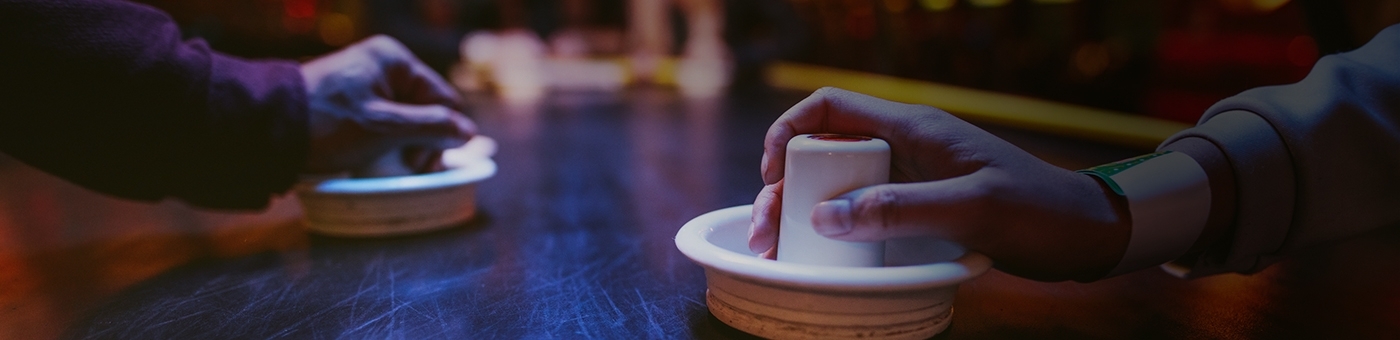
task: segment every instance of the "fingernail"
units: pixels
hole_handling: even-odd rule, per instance
[[[751,252],[756,253],[761,253],[764,249],[757,249],[757,245],[753,241],[755,230],[755,224],[751,223],[749,227],[747,241],[748,239],[747,245]]]
[[[823,201],[814,207],[812,219],[814,230],[818,233],[824,236],[837,236],[846,234],[850,232],[852,228],[851,205],[849,200],[841,199]]]
[[[767,184],[772,184],[767,182],[769,177],[768,174],[769,167],[768,162],[769,155],[765,152],[761,158],[761,167],[760,171],[761,171],[762,180]]]

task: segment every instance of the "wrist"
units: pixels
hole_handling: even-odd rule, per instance
[[[1114,276],[1147,267],[1166,263],[1185,254],[1200,234],[1206,223],[1211,203],[1210,190],[1205,172],[1195,160],[1185,154],[1166,151],[1142,156],[1078,171],[1100,179],[1117,194],[1125,198],[1131,227],[1128,243],[1120,261],[1107,276]]]
[[[1107,182],[1098,177],[1080,173],[1074,173],[1078,186],[1082,188],[1088,205],[1085,210],[1087,223],[1091,229],[1086,238],[1091,243],[1084,249],[1092,249],[1094,256],[1082,274],[1075,277],[1076,281],[1084,282],[1093,281],[1104,277],[1117,266],[1126,251],[1131,237],[1132,221],[1127,199],[1121,195]]]

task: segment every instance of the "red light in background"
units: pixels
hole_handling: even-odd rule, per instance
[[[874,38],[877,30],[874,9],[869,6],[859,6],[849,11],[845,18],[845,28],[848,36],[858,40],[866,41]]]
[[[1296,66],[1303,67],[1311,67],[1315,61],[1319,58],[1316,43],[1310,36],[1302,35],[1293,38],[1288,44],[1286,48],[1286,53],[1288,61]]]
[[[284,0],[284,9],[285,15],[291,18],[302,19],[308,19],[314,17],[317,11],[316,5],[316,0]]]
[[[295,34],[306,34],[315,29],[317,9],[317,0],[283,0],[284,15],[282,18],[283,27],[289,32]]]

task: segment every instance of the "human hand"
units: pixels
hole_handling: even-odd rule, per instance
[[[420,61],[399,42],[386,36],[375,36],[338,51],[302,64],[300,70],[307,86],[310,134],[310,151],[303,171],[310,173],[328,173],[357,169],[371,164],[384,155],[399,154],[404,163],[421,172],[435,166],[441,150],[460,146],[475,134],[476,125],[460,113],[461,101],[454,88]]]
[[[1128,243],[1130,227],[1124,202],[1113,199],[1111,190],[1093,178],[1051,165],[1000,139],[937,108],[892,102],[840,89],[822,88],[788,110],[768,129],[760,168],[766,185],[755,200],[749,244],[751,250],[773,257],[778,233],[786,144],[795,135],[807,133],[836,133],[870,136],[886,140],[891,146],[890,184],[861,188],[816,205],[811,216],[815,230],[828,238],[850,241],[876,241],[909,236],[932,236],[950,240],[991,257],[999,270],[1026,278],[1050,281],[1073,279],[1087,281],[1101,277],[1116,265]]]

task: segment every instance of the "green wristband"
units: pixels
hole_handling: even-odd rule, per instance
[[[1150,159],[1171,153],[1173,151],[1164,151],[1140,156],[1076,171],[1077,172],[1097,177],[1107,184],[1115,193],[1121,196],[1126,195],[1121,188],[1111,177],[1116,174],[1143,163]]]

